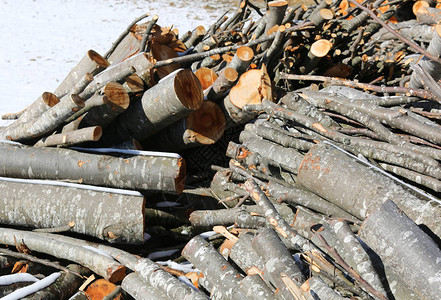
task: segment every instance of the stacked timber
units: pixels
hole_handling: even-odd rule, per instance
[[[103,56],[90,49],[54,91],[44,93],[22,112],[3,116],[13,121],[0,129],[0,297],[12,299],[438,299],[441,294],[441,90],[439,81],[441,72],[441,9],[438,1],[371,1],[368,6],[352,0],[328,0],[290,5],[282,0],[258,4],[245,0],[206,29],[202,25],[182,35],[176,28],[159,25],[159,16],[142,15],[129,24]]]

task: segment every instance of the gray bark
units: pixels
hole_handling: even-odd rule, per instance
[[[81,180],[82,183],[87,184],[137,190],[157,190],[180,193],[184,188],[185,168],[183,158],[152,156],[133,156],[126,159],[107,155],[90,154],[62,148],[39,148],[0,143],[0,176],[33,179],[72,180]]]
[[[149,300],[154,299],[161,300],[165,300],[169,299],[168,297],[145,281],[135,272],[133,272],[126,276],[123,280],[121,285],[124,290],[131,296],[135,299],[140,300]]]
[[[65,147],[68,146],[87,142],[91,142],[98,141],[102,134],[102,130],[101,126],[96,126],[92,127],[88,127],[76,130],[69,132],[51,135],[42,139],[35,144],[34,147],[40,147],[61,146]]]
[[[342,208],[361,220],[365,219],[367,214],[387,199],[391,199],[413,219],[419,224],[424,223],[436,234],[441,236],[441,224],[437,221],[441,216],[441,208],[439,203],[433,200],[429,201],[425,197],[410,190],[401,184],[331,146],[321,143],[306,154],[301,166],[297,177],[298,183],[318,195]]]
[[[36,228],[48,228],[66,225],[72,221],[76,224],[70,231],[84,234],[107,240],[111,242],[138,243],[144,243],[144,197],[131,195],[117,194],[109,192],[89,190],[72,186],[56,186],[48,184],[35,184],[35,181],[30,180],[12,181],[0,180],[0,189],[4,191],[0,197],[0,222],[4,224]]]
[[[372,212],[365,221],[360,232],[360,236],[381,258],[385,266],[402,279],[406,285],[412,289],[419,297],[419,299],[437,299],[441,293],[441,251],[435,242],[425,233],[402,211],[390,199],[378,206],[377,210]]]

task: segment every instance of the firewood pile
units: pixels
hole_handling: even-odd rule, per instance
[[[184,34],[174,27],[160,26],[159,16],[146,14],[133,21],[103,56],[90,49],[54,92],[45,92],[22,112],[3,115],[11,124],[0,129],[0,223],[0,295],[8,299],[418,299],[439,299],[441,292],[441,116],[441,24],[441,1],[377,1],[327,0],[316,3],[290,5],[282,0],[257,5],[247,0],[223,15],[209,28],[200,26]]]

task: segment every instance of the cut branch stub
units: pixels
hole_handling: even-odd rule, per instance
[[[370,166],[366,166],[363,162],[351,157],[332,146],[321,143],[309,150],[301,164],[297,176],[297,182],[314,193],[344,209],[361,220],[365,219],[368,214],[388,198],[393,201],[414,220],[427,226],[436,234],[441,236],[441,224],[437,221],[441,216],[441,207],[439,203],[432,201],[428,202],[426,197],[410,190],[403,185]]]
[[[441,293],[441,251],[435,242],[409,218],[390,199],[378,206],[378,209],[370,214],[363,224],[360,231],[360,236],[366,243],[370,247],[380,256],[385,267],[400,277],[402,281],[418,295],[418,299],[437,299]]]
[[[185,117],[191,112],[200,108],[203,101],[203,97],[201,85],[196,76],[189,70],[179,70],[163,79],[156,85],[145,92],[141,100],[132,104],[124,113],[120,115],[115,133],[111,133],[110,139],[118,143],[133,137],[139,140],[143,140],[171,124]]]
[[[142,142],[146,147],[154,147],[155,149],[167,151],[177,151],[193,147],[204,145],[209,145],[213,144],[223,135],[226,123],[225,117],[221,108],[215,103],[211,101],[204,101],[201,107],[197,110],[190,113],[187,117],[176,122]]]
[[[236,70],[239,75],[246,71],[251,62],[254,57],[254,53],[253,49],[247,46],[241,46],[236,52],[233,58],[229,64],[228,65],[229,68],[232,68]]]

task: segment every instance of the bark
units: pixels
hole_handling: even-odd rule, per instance
[[[264,35],[268,35],[269,30],[272,28],[276,25],[281,25],[281,23],[284,17],[285,13],[286,10],[288,6],[288,2],[287,2],[283,0],[279,0],[275,1],[272,1],[268,3],[268,12],[267,12],[265,28]],[[271,44],[271,42],[266,42],[261,45],[261,50],[266,50]]]
[[[196,236],[188,242],[182,251],[182,255],[195,265],[194,266],[200,270],[205,277],[209,278],[210,282],[214,283],[216,289],[211,291],[211,297],[214,299],[247,299],[243,292],[238,288],[243,276],[233,268],[224,258],[220,253],[216,251],[212,245],[199,236]]]
[[[365,251],[357,238],[352,231],[347,222],[338,220],[330,220],[331,227],[339,240],[339,246],[336,250],[349,265],[365,280],[375,289],[384,295],[387,295],[386,290],[381,280],[381,279],[368,255]]]
[[[431,54],[437,57],[441,54],[441,25],[436,25],[434,30],[432,39],[429,44],[427,51]],[[432,76],[435,81],[438,81],[441,77],[439,70],[441,66],[438,62],[426,59],[419,62],[421,66],[430,76]],[[423,87],[423,83],[419,81],[418,77],[414,74],[412,74],[409,84],[410,88],[419,88]]]
[[[345,299],[328,286],[321,278],[317,276],[314,276],[310,278],[301,286],[302,290],[306,289],[305,293],[309,296],[314,297],[318,297],[319,299],[336,300],[341,300]]]
[[[436,24],[440,22],[441,20],[441,9],[437,8],[429,7],[425,7],[419,9],[416,14],[417,19],[419,23],[424,24]],[[428,2],[422,1],[426,4]]]
[[[121,40],[107,59],[112,65],[117,64],[134,55],[138,53],[141,41],[137,38],[135,32],[127,32]]]
[[[248,275],[250,276],[246,276],[241,282],[240,285],[240,289],[244,292],[245,296],[251,299],[258,297],[259,299],[266,300],[276,299],[270,288],[269,288],[261,278],[260,276],[256,275]]]
[[[92,127],[88,127],[69,132],[51,135],[40,140],[33,147],[41,147],[60,146],[64,147],[83,143],[90,142],[98,141],[102,134],[102,130],[101,126],[96,126]]]
[[[135,270],[139,277],[157,289],[165,295],[168,299],[185,300],[196,300],[209,299],[201,292],[194,290],[185,283],[164,270],[158,264],[146,258],[145,259],[141,259],[136,263]]]
[[[239,76],[236,70],[232,68],[226,67],[220,72],[219,77],[215,80],[210,88],[206,91],[203,92],[209,100],[217,100],[225,96],[226,92],[235,84]]]
[[[334,15],[333,11],[330,9],[326,8],[322,8],[309,16],[309,20],[313,23],[318,27],[319,27],[324,23],[329,20],[333,19]]]
[[[54,93],[45,92],[38,98],[28,107],[25,110],[14,124],[15,125],[21,123],[25,123],[30,122],[34,120],[47,110],[57,104],[60,100]]]
[[[166,151],[177,151],[205,145],[211,145],[218,141],[221,136],[223,135],[226,124],[225,117],[220,107],[215,103],[211,101],[204,101],[199,109],[190,113],[186,118],[180,120],[155,134],[146,140],[141,142],[148,149],[156,149]]]
[[[320,40],[315,41],[311,46],[306,59],[302,66],[299,69],[300,72],[304,74],[308,74],[312,71],[313,71],[320,61],[321,58],[327,55],[330,50],[331,50],[333,46],[331,42],[328,40],[324,39],[320,39]]]
[[[55,90],[54,93],[56,95],[60,98],[69,93],[77,83],[85,74],[89,73],[94,76],[99,73],[105,69],[109,66],[109,62],[95,51],[89,50],[86,54],[80,61],[69,73],[66,77]]]
[[[279,184],[275,182],[269,181],[267,186],[268,194],[276,199],[280,202],[286,202],[292,205],[298,205],[303,206],[333,218],[342,218],[351,219],[354,217],[344,210],[322,198],[307,190],[297,184],[293,184],[286,186]]]
[[[304,277],[288,250],[273,229],[267,228],[259,232],[252,241],[252,247],[261,258],[264,264],[263,272],[268,273],[271,281],[285,299],[300,297],[301,293],[300,286],[305,281]]]
[[[193,111],[199,109],[203,102],[203,98],[201,86],[196,76],[190,70],[180,70],[163,79],[156,85],[144,93],[142,99],[132,104],[119,118],[116,124],[116,129],[109,133],[109,140],[116,144],[132,137],[138,140],[142,140],[150,136],[171,124],[185,117]]]
[[[14,245],[16,240],[22,242],[32,251],[44,253],[57,257],[61,259],[66,259],[77,263],[88,268],[97,274],[103,277],[107,280],[113,283],[121,281],[125,276],[126,268],[112,259],[97,253],[84,247],[69,243],[62,243],[50,234],[23,231],[4,228],[0,232],[0,243],[10,245]]]
[[[205,28],[202,26],[197,26],[196,28],[192,33],[189,39],[184,42],[184,44],[188,50],[191,47],[196,45],[201,41],[204,36],[206,32]]]
[[[365,221],[360,232],[360,236],[381,258],[386,268],[390,268],[392,272],[401,277],[405,284],[413,290],[418,295],[420,299],[436,299],[441,293],[441,286],[439,283],[441,280],[441,251],[434,241],[425,233],[402,211],[390,200],[379,205],[378,209],[372,212]],[[413,265],[417,265],[419,268],[412,268]]]
[[[243,46],[243,47],[238,48],[233,58],[227,67],[236,70],[239,76],[246,71],[251,62],[254,57],[254,53],[253,49],[247,46]]]
[[[62,226],[74,221],[75,226],[70,231],[97,237],[111,242],[138,243],[144,243],[144,197],[139,196],[119,194],[108,191],[98,191],[88,190],[86,186],[77,185],[65,186],[59,186],[47,184],[37,184],[33,181],[27,180],[15,180],[11,181],[0,180],[0,188],[4,191],[0,197],[0,222],[4,224],[36,228],[48,228]],[[33,200],[29,204],[29,199]]]
[[[441,214],[440,204],[432,200],[428,202],[426,197],[415,193],[396,181],[372,168],[328,145],[321,143],[307,153],[301,165],[297,178],[299,184],[318,195],[344,209],[359,219],[364,220],[366,216],[386,199],[391,199],[412,218],[419,224],[424,223],[437,235],[441,235],[441,225],[435,221]]]
[[[37,300],[65,299],[69,299],[77,290],[81,285],[83,283],[83,279],[75,275],[63,271],[54,283],[44,289],[30,295],[21,299],[30,300]],[[89,276],[91,272],[87,269],[81,266],[72,264],[67,266],[67,268],[83,275],[84,276]]]
[[[135,299],[144,300],[154,299],[163,300],[170,299],[166,295],[146,282],[135,272],[133,272],[126,276],[123,280],[121,285],[124,290],[131,296]]]
[[[36,148],[0,143],[0,159],[1,163],[0,176],[35,179],[69,180],[80,181],[85,184],[140,190],[158,190],[169,192],[181,193],[184,187],[185,169],[185,164],[182,158],[159,156],[133,156],[126,159],[112,156],[84,153],[73,150],[60,148]]]
[[[246,233],[241,234],[238,240],[234,244],[231,249],[229,257],[245,274],[249,275],[257,273],[262,276],[267,282],[268,278],[267,273],[263,273],[264,267],[264,263],[261,258],[252,247],[252,242],[255,235],[249,232],[244,232]]]
[[[314,247],[310,245],[308,241],[304,238],[299,235],[276,210],[274,206],[269,200],[260,188],[255,182],[251,180],[246,180],[245,187],[251,195],[253,200],[258,204],[262,211],[262,213],[268,221],[273,227],[279,235],[283,237],[283,242],[291,248],[295,248],[304,250],[309,250]]]

